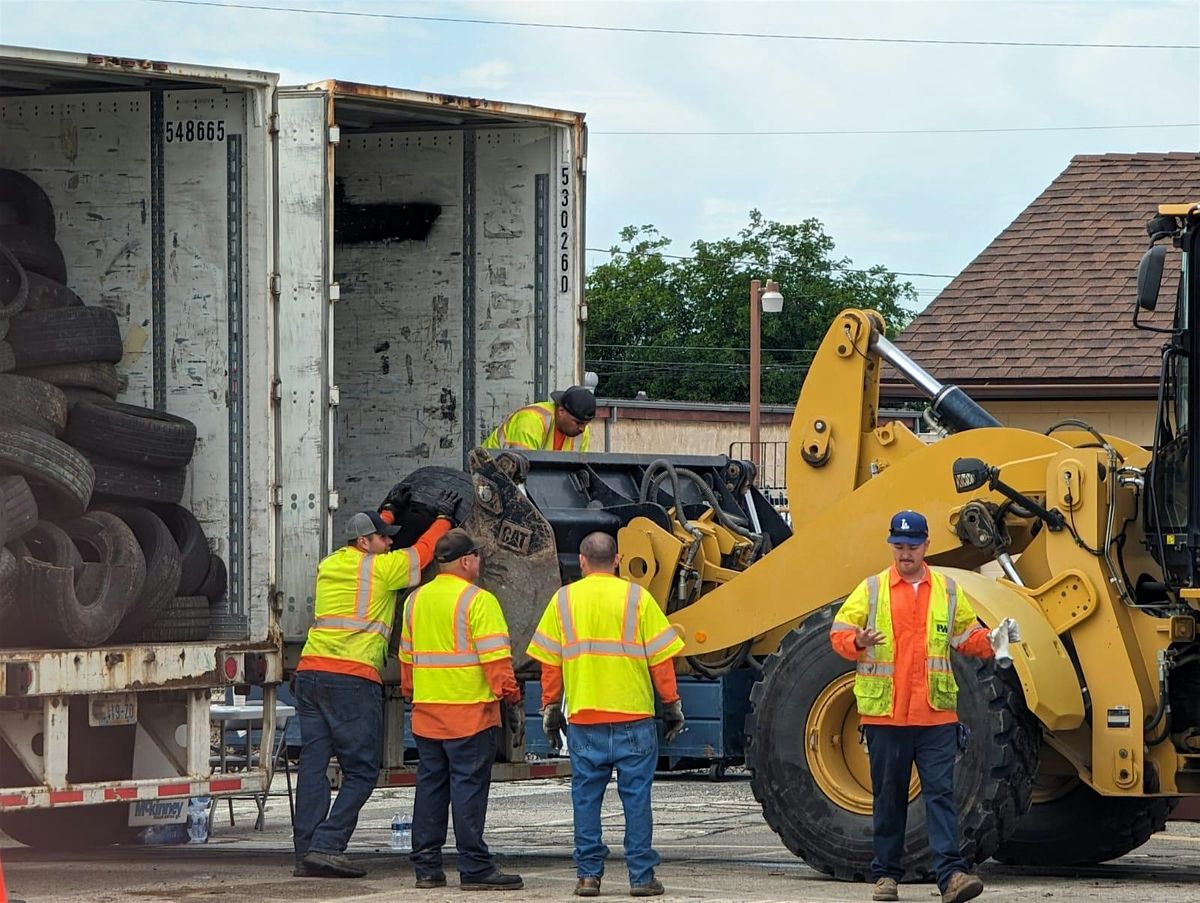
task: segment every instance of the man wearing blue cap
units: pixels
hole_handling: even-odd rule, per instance
[[[905,873],[902,866],[910,777],[914,762],[921,782],[931,848],[943,903],[962,903],[978,896],[984,888],[980,877],[969,873],[959,845],[958,820],[954,797],[954,765],[958,739],[956,707],[957,689],[951,665],[951,651],[986,659],[994,654],[987,629],[980,625],[966,595],[953,579],[925,565],[929,536],[926,517],[909,509],[892,516],[888,538],[894,566],[861,582],[839,609],[830,632],[834,651],[856,663],[855,695],[868,746],[873,790],[874,901],[898,901],[898,883]]]

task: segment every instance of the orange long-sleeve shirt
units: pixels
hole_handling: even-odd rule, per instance
[[[679,696],[673,660],[669,659],[649,668],[651,680],[663,703],[668,704],[679,700]],[[562,667],[542,663],[541,671],[542,707],[560,700],[563,695]],[[570,718],[570,723],[581,724],[599,724],[612,723],[642,719],[626,713],[589,709],[583,709],[574,713]]]
[[[926,664],[930,585],[928,567],[916,589],[893,567],[889,570],[891,614],[895,653],[894,696],[892,716],[859,716],[862,724],[902,726],[931,726],[957,722],[956,712],[934,710],[930,705]],[[979,626],[953,652],[981,658],[991,658],[994,654],[988,639],[986,628]],[[836,652],[847,660],[856,661],[863,652],[855,646],[853,630],[831,632],[831,641]]]
[[[415,735],[430,739],[447,740],[471,736],[485,729],[500,725],[499,702],[493,701],[460,704],[440,703],[414,703],[412,709],[412,731]],[[513,671],[511,658],[481,663],[486,679],[493,693],[501,700],[513,704],[521,702],[521,694]],[[401,662],[401,692],[406,699],[413,699],[413,670],[411,665]]]

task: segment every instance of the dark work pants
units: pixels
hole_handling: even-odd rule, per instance
[[[865,725],[874,795],[873,878],[890,877],[900,880],[904,874],[902,862],[911,771],[915,762],[921,785],[921,793],[925,806],[927,827],[938,885],[943,892],[953,872],[968,870],[960,849],[956,806],[954,798],[954,767],[958,738],[957,723],[925,727]]]
[[[415,736],[419,756],[413,817],[411,860],[417,877],[433,877],[443,873],[442,849],[447,839],[448,809],[452,812],[457,853],[457,866],[462,881],[469,882],[485,877],[496,869],[494,861],[483,838],[491,779],[491,770],[496,758],[498,728],[492,727],[468,737],[450,740],[437,740]]]
[[[356,676],[316,671],[301,671],[296,674],[296,707],[300,722],[303,745],[297,771],[294,829],[294,851],[297,862],[310,850],[329,853],[343,853],[356,826],[360,809],[374,790],[379,775],[383,711],[381,684]],[[342,784],[331,810],[331,791],[326,772],[330,761],[335,755],[342,771]]]

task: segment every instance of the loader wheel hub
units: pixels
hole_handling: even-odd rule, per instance
[[[866,747],[859,740],[859,722],[853,689],[855,674],[851,672],[832,680],[818,695],[809,712],[804,731],[805,751],[809,769],[821,791],[832,801],[844,809],[861,815],[870,815],[873,810],[872,785]],[[919,794],[919,784],[914,770],[909,789],[909,801]]]

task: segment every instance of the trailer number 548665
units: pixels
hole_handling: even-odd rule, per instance
[[[225,120],[179,120],[166,122],[164,135],[166,143],[207,142],[221,142],[225,140]]]

